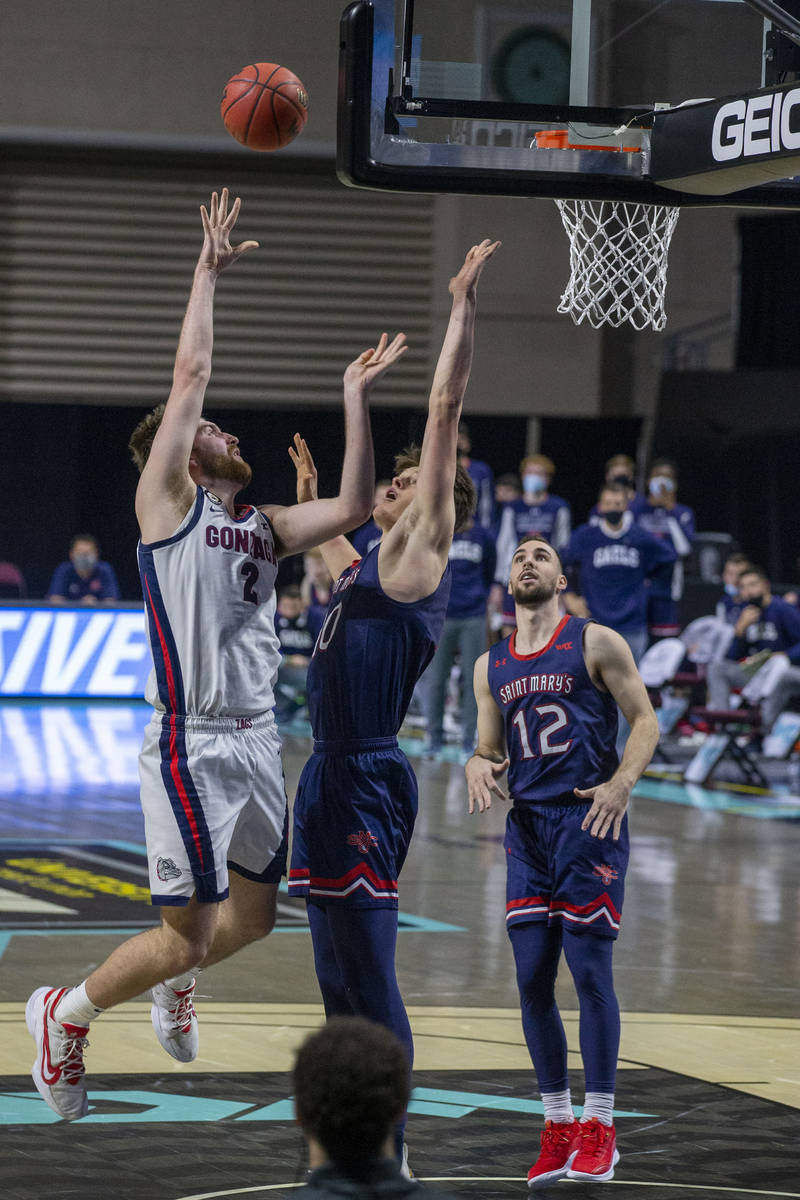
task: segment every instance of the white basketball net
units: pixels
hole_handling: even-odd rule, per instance
[[[556,311],[571,315],[576,326],[587,320],[595,329],[607,324],[616,327],[627,321],[638,331],[649,327],[658,332],[667,324],[664,303],[669,245],[680,212],[680,208],[606,201],[555,200],[570,241],[570,277]]]

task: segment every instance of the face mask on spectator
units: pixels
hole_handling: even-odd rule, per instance
[[[620,525],[624,516],[624,512],[620,511],[611,511],[602,514],[603,519],[610,525],[615,527]]]
[[[666,492],[670,492],[674,490],[674,482],[670,477],[662,476],[654,476],[649,480],[648,489],[650,494],[656,496],[660,495]]]
[[[546,478],[539,474],[530,473],[523,476],[523,487],[526,494],[534,494],[542,492],[546,490],[547,484]]]
[[[73,562],[76,569],[80,571],[88,571],[94,568],[98,560],[96,554],[90,553],[75,555]]]
[[[625,473],[614,473],[607,482],[627,488],[634,488],[634,481],[630,476]]]
[[[724,586],[725,593],[730,596],[734,596],[738,594],[738,585],[731,583],[726,583]]]

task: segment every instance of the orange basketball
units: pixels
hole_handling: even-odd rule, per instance
[[[245,67],[228,81],[222,94],[221,113],[226,129],[238,141],[249,148],[261,151],[272,151],[286,147],[302,130],[308,117],[308,96],[302,83],[290,70],[273,63],[257,63]]]

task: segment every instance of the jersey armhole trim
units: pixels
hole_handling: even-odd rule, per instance
[[[140,550],[148,552],[171,545],[185,537],[196,525],[199,521],[203,510],[203,502],[204,492],[198,485],[194,508],[188,521],[186,514],[183,519],[186,524],[179,527],[177,531],[168,538],[154,542],[146,543],[140,540]]]

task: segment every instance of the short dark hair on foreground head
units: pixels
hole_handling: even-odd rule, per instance
[[[140,474],[141,473],[149,457],[153,441],[163,418],[166,405],[162,403],[149,412],[136,426],[129,441],[128,446],[133,460]]]
[[[471,479],[462,466],[457,465],[454,486],[454,498],[456,514],[454,532],[458,533],[468,527],[469,523],[475,512],[477,504],[477,492]],[[420,467],[421,448],[414,443],[400,451],[394,458],[394,474],[398,475],[412,467]]]
[[[547,538],[539,534],[533,533],[523,536],[519,541],[514,551],[515,555],[521,546],[529,542],[540,542],[547,546],[552,552],[559,564],[559,569],[563,572],[563,566],[560,554]]]
[[[392,1125],[406,1109],[410,1093],[410,1072],[406,1053],[401,1043],[391,1031],[366,1019],[355,1017],[334,1017],[304,1042],[297,1054],[293,1075],[294,1096],[298,1120],[305,1132],[319,1142],[335,1165],[352,1177],[366,1176],[381,1152]]]

